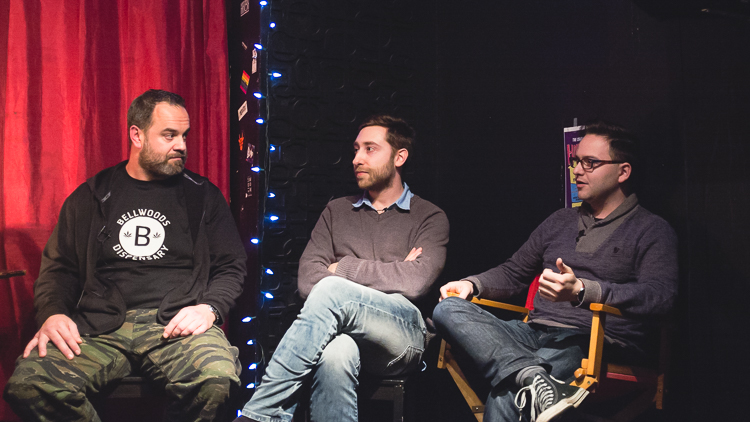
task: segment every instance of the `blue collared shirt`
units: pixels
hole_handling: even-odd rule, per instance
[[[396,202],[395,201],[395,205],[403,210],[410,210],[410,201],[414,194],[410,190],[407,184],[404,181],[403,185],[404,189],[402,194]],[[364,191],[362,196],[356,203],[351,204],[356,208],[361,206],[364,204],[377,211],[367,196],[367,191]],[[391,208],[394,204],[392,204],[386,208]]]

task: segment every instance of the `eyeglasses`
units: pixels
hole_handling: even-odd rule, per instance
[[[616,164],[625,163],[622,161],[600,160],[587,158],[580,158],[573,156],[569,158],[569,164],[571,168],[575,168],[579,164],[581,164],[582,168],[588,171],[592,170],[597,167],[604,164]]]

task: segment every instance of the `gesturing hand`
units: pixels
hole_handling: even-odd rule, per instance
[[[34,348],[38,348],[39,357],[45,357],[47,354],[47,344],[51,340],[56,347],[69,359],[73,359],[75,355],[79,355],[82,352],[79,346],[83,341],[80,336],[75,323],[72,319],[63,314],[56,314],[47,318],[42,326],[25,348],[23,354],[23,358],[27,358]]]
[[[163,338],[174,338],[200,334],[209,329],[215,321],[216,317],[207,304],[198,304],[200,305],[190,306],[183,308],[173,317],[165,328],[163,334]]]
[[[544,298],[553,302],[572,301],[577,300],[577,293],[583,285],[581,281],[575,277],[573,270],[563,263],[562,259],[558,258],[556,262],[557,267],[560,272],[559,274],[549,269],[544,270],[539,280],[539,289],[538,293]]]
[[[441,301],[447,297],[452,296],[448,293],[453,293],[459,297],[463,299],[468,299],[469,295],[473,294],[474,287],[473,283],[467,280],[460,280],[458,281],[453,281],[443,285],[440,289],[441,296],[439,300]]]

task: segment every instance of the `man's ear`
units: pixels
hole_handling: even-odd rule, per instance
[[[618,178],[618,182],[622,184],[623,183],[629,179],[631,174],[632,169],[631,164],[626,162],[619,165],[620,166]]]
[[[142,130],[135,125],[132,125],[129,129],[129,136],[133,146],[140,149],[144,147],[143,146],[144,134]]]
[[[407,149],[403,148],[402,148],[397,151],[397,152],[394,158],[394,166],[398,168],[402,166],[403,166],[407,159],[409,154]]]

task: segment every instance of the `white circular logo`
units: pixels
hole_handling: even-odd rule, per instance
[[[163,225],[155,219],[141,216],[129,220],[120,228],[119,240],[122,247],[126,252],[135,257],[143,257],[150,256],[157,252],[164,243],[165,233]]]

